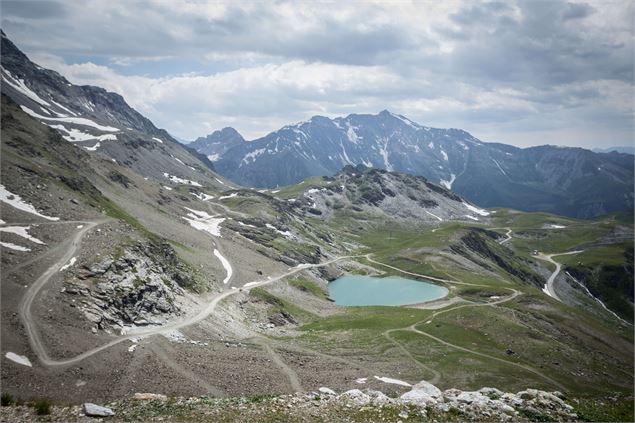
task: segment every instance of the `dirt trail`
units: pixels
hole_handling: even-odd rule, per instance
[[[211,296],[207,305],[195,314],[189,316],[182,320],[158,327],[145,328],[132,331],[126,335],[120,336],[107,343],[71,358],[59,359],[53,359],[48,355],[34,321],[31,311],[31,306],[35,298],[41,289],[59,269],[73,257],[80,246],[82,237],[91,229],[108,220],[100,220],[92,222],[85,222],[83,227],[68,241],[63,242],[54,248],[56,251],[66,247],[70,244],[64,255],[55,263],[47,269],[27,291],[22,300],[19,310],[20,317],[25,327],[32,349],[42,364],[49,367],[70,365],[81,361],[91,356],[132,338],[145,337],[161,334],[191,326],[203,320],[213,313],[218,304],[224,299],[237,293],[239,289],[231,289],[220,292]],[[307,269],[317,268],[327,266],[338,261],[362,256],[352,256],[337,257],[322,263],[299,265],[280,275],[262,280],[251,282],[248,287],[242,287],[240,291],[248,291],[254,288],[267,285]]]
[[[410,358],[418,365],[433,373],[433,378],[427,381],[435,385],[440,380],[441,376],[436,370],[430,368],[419,361],[400,343],[390,336],[391,333],[399,331],[410,331],[427,337],[449,347],[468,353],[500,362],[523,369],[537,375],[563,390],[566,388],[562,385],[543,373],[536,370],[529,366],[518,363],[456,345],[418,329],[417,326],[423,323],[430,323],[439,315],[467,307],[489,307],[498,305],[510,301],[520,295],[521,292],[512,288],[503,288],[512,292],[510,295],[497,300],[483,303],[468,303],[434,312],[427,318],[421,321],[415,323],[407,327],[387,330],[382,335],[396,345]],[[430,279],[450,283],[455,283],[467,285],[484,287],[487,285],[482,285],[431,277],[430,276],[401,270],[395,267],[374,260],[367,256],[366,258],[372,262],[401,272],[410,275],[426,279]]]
[[[561,302],[563,301],[558,297],[555,291],[554,287],[554,283],[555,279],[560,272],[561,268],[561,264],[551,258],[556,256],[576,254],[583,252],[583,250],[577,250],[569,252],[545,255],[541,253],[535,256],[536,258],[541,260],[550,262],[556,266],[555,270],[550,276],[542,290],[545,293],[551,297]]]
[[[295,371],[288,366],[269,343],[268,339],[261,337],[253,338],[253,342],[258,345],[262,346],[267,353],[272,359],[275,364],[286,377],[293,392],[302,392],[303,388]]]
[[[65,265],[76,253],[80,246],[82,237],[89,231],[95,227],[108,221],[109,220],[100,220],[91,222],[84,222],[84,226],[70,239],[58,245],[51,250],[50,255],[65,249],[65,253],[52,265],[29,287],[21,301],[19,308],[19,315],[27,333],[31,347],[40,360],[45,364],[52,361],[49,357],[39,333],[31,313],[31,306],[38,293],[51,277],[59,272],[61,267]]]

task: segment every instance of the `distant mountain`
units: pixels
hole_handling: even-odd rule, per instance
[[[614,152],[635,155],[635,147],[631,146],[614,146],[616,147],[600,148],[596,148],[592,149],[593,152],[600,153],[609,153]]]
[[[344,165],[361,165],[423,176],[452,190],[483,207],[507,207],[530,211],[544,211],[576,217],[589,217],[633,207],[633,161],[631,156],[622,154],[600,154],[579,148],[544,146],[523,149],[499,143],[484,143],[465,131],[458,129],[440,129],[423,126],[404,117],[385,110],[377,114],[354,114],[333,119],[316,116],[307,121],[284,127],[261,138],[248,142],[234,142],[234,146],[221,153],[214,166],[224,176],[242,185],[269,188],[293,184],[309,176],[335,175]]]
[[[215,131],[205,137],[200,137],[188,145],[188,146],[205,155],[209,160],[213,162],[217,160],[222,156],[230,149],[239,145],[245,142],[245,139],[233,128],[228,127]]]
[[[157,128],[152,122],[127,104],[122,96],[94,86],[79,86],[72,84],[58,73],[41,67],[34,63],[14,45],[3,31],[1,37],[2,92],[18,105],[22,110],[42,123],[58,131],[64,139],[96,155],[107,158],[149,177],[168,182],[166,174],[185,180],[215,183],[212,163],[203,155],[173,139],[165,130]]]

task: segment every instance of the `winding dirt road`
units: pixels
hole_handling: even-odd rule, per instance
[[[158,327],[146,328],[132,331],[100,346],[86,351],[72,358],[54,359],[50,357],[44,345],[31,312],[32,303],[41,289],[76,253],[81,244],[82,237],[90,230],[96,226],[106,222],[107,220],[82,222],[85,226],[78,231],[71,239],[55,247],[56,250],[68,247],[64,255],[55,263],[46,270],[26,292],[19,307],[20,318],[25,327],[30,344],[34,352],[42,364],[49,367],[65,366],[74,364],[127,340],[134,338],[145,337],[161,334],[191,326],[203,320],[213,313],[218,304],[223,300],[241,291],[248,291],[254,288],[267,285],[307,269],[317,268],[327,266],[338,261],[358,257],[354,255],[337,257],[322,263],[300,265],[280,275],[270,278],[249,283],[247,288],[225,290],[210,297],[208,304],[196,313],[182,320]]]
[[[535,256],[536,258],[541,260],[550,262],[556,266],[555,270],[550,276],[542,290],[545,293],[551,297],[561,302],[563,301],[558,297],[555,291],[554,287],[554,283],[555,279],[561,270],[561,264],[552,259],[552,257],[566,255],[577,254],[582,252],[584,250],[578,250],[569,252],[545,255],[541,253]]]
[[[505,289],[511,291],[510,295],[497,300],[483,303],[469,303],[445,309],[432,313],[430,317],[403,328],[389,329],[381,334],[392,342],[406,355],[418,365],[431,372],[434,376],[427,381],[435,385],[440,380],[441,376],[439,372],[433,369],[414,357],[403,345],[390,336],[391,333],[401,331],[410,331],[427,337],[439,343],[454,349],[481,357],[493,360],[528,371],[546,380],[560,389],[565,390],[564,386],[543,373],[529,366],[484,353],[476,351],[457,345],[453,344],[417,328],[417,326],[423,323],[429,324],[439,315],[467,307],[490,307],[502,304],[515,298],[521,294],[521,292],[512,288],[502,287]],[[468,283],[443,279],[401,270],[393,266],[380,262],[374,260],[366,255],[367,260],[379,265],[390,268],[409,275],[416,276],[421,278],[456,284],[482,287],[486,287],[486,285]]]

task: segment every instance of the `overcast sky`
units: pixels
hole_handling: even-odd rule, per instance
[[[548,144],[594,147],[633,144],[634,93],[633,76],[633,1],[574,1],[544,0],[489,2],[464,1],[380,2],[233,2],[77,0],[53,1],[2,1],[2,28],[13,41],[38,64],[56,70],[76,84],[93,84],[120,93],[132,106],[177,137],[190,140],[230,125],[252,140],[286,124],[304,120],[316,114],[333,117],[355,113],[376,113],[386,108],[427,126],[463,128],[484,141],[498,141],[522,146]]]

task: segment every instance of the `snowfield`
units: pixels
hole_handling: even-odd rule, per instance
[[[37,244],[44,245],[46,244],[37,238],[32,236],[27,232],[32,228],[29,226],[8,226],[6,227],[0,227],[0,232],[12,233],[28,240]]]
[[[207,213],[203,211],[199,211],[192,209],[186,207],[185,209],[189,211],[187,217],[183,217],[190,225],[196,229],[207,232],[214,236],[218,237],[222,237],[220,230],[220,224],[227,219],[212,216]]]
[[[47,216],[38,212],[33,206],[23,201],[19,195],[14,194],[9,191],[0,183],[0,201],[10,205],[15,208],[51,221],[57,221],[61,218],[55,217]]]

